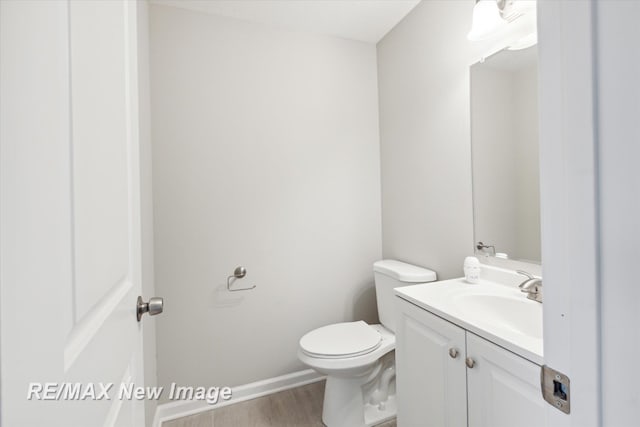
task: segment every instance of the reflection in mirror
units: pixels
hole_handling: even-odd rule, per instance
[[[471,66],[471,124],[474,220],[474,234],[477,253],[481,254],[540,263],[540,225],[539,192],[537,58],[537,45],[527,49],[515,51],[505,50]],[[488,247],[478,249],[478,242]]]

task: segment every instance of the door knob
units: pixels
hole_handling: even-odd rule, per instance
[[[465,361],[467,367],[471,369],[472,368],[475,366],[475,362],[472,358],[468,357],[467,357]]]
[[[451,348],[450,347],[449,352],[450,357],[454,359],[457,358],[459,352],[458,351],[456,348]]]
[[[138,296],[137,301],[136,309],[137,313],[137,321],[139,322],[141,319],[143,314],[148,312],[150,316],[159,314],[163,312],[163,298],[157,297],[150,298],[149,302],[144,302],[141,296]]]

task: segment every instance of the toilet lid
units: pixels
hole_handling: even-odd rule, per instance
[[[352,322],[333,324],[316,329],[303,336],[300,340],[300,346],[302,350],[310,356],[322,358],[333,358],[354,357],[368,353],[379,347],[381,343],[381,336],[379,332],[363,321]]]

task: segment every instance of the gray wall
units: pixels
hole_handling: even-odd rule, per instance
[[[471,22],[474,1],[423,1],[377,45],[379,90],[382,193],[383,257],[397,259],[432,268],[438,273],[439,280],[461,276],[463,257],[473,252],[472,194],[471,183],[469,79],[469,65],[476,61],[481,53],[487,53],[487,46],[481,43],[470,43],[466,38]]]
[[[376,51],[374,45],[328,37],[276,30],[270,27],[153,4],[150,12],[155,259],[156,292],[166,298],[165,313],[157,319],[158,364],[159,384],[233,386],[288,373],[305,368],[296,358],[299,337],[308,331],[330,323],[359,319],[376,321],[372,263],[381,257],[381,226]],[[249,270],[246,278],[234,284],[239,287],[257,285],[255,290],[234,294],[225,290],[227,276],[241,263]]]

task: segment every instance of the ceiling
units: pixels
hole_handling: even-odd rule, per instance
[[[340,37],[372,43],[376,43],[417,5],[421,0],[151,0],[151,4],[161,4],[211,14],[226,16],[252,22],[266,24],[297,31],[303,31]]]

